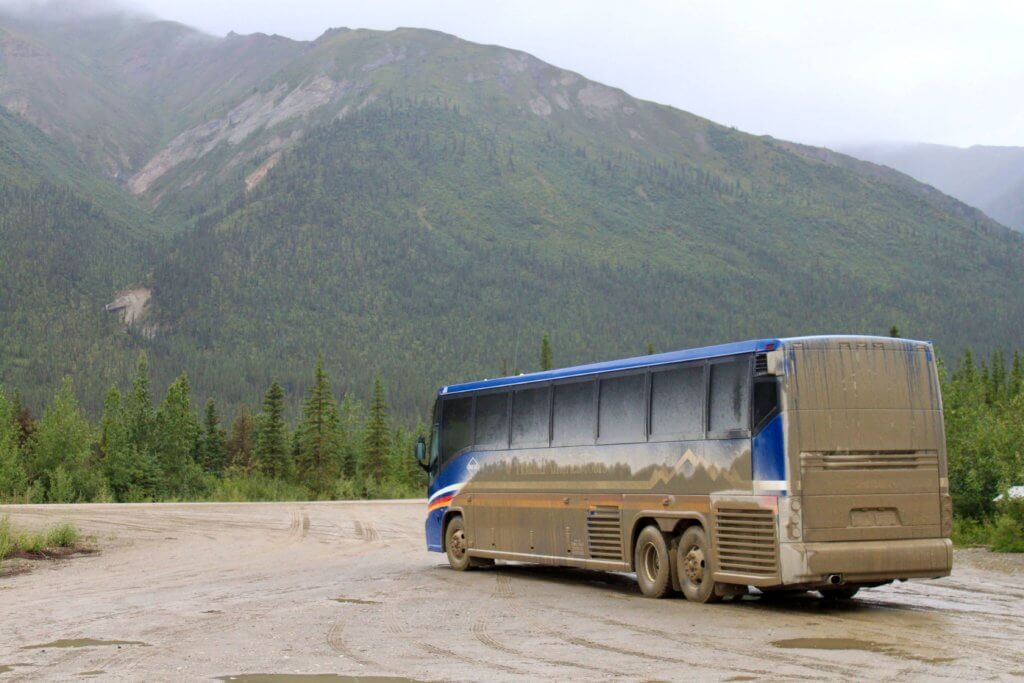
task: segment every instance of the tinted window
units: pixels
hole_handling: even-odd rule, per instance
[[[753,423],[755,428],[759,427],[771,416],[775,413],[778,406],[778,394],[777,381],[774,377],[769,379],[759,379],[755,382],[754,389],[754,404]]]
[[[475,423],[475,444],[482,446],[497,446],[506,447],[508,442],[508,416],[507,412],[508,400],[508,395],[503,393],[480,396],[476,398]]]
[[[594,396],[595,381],[556,385],[554,391],[553,424],[553,435],[552,442],[559,445],[580,445],[593,443],[596,418]]]
[[[710,389],[710,410],[709,431],[717,434],[749,428],[749,386],[749,358],[713,364],[711,368]]]
[[[611,379],[605,379],[600,382],[599,434],[602,441],[629,442],[645,441],[644,428],[646,409],[644,395],[644,375],[633,375]]]
[[[651,435],[668,435],[675,434],[696,437],[703,436],[704,387],[703,382],[704,368],[698,365],[652,373],[651,420]]]
[[[443,406],[442,423],[442,462],[447,462],[454,454],[470,445],[471,439],[471,414],[472,398],[445,399]]]
[[[519,391],[515,392],[513,402],[512,435],[512,444],[516,446],[526,446],[547,445],[549,428],[549,413],[548,388],[540,388]]]

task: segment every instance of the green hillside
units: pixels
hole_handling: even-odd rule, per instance
[[[73,373],[87,405],[103,394],[91,388],[124,379],[137,351],[148,350],[158,385],[186,370],[200,399],[213,394],[228,406],[255,399],[277,377],[290,397],[301,395],[318,351],[339,388],[363,395],[379,373],[400,416],[422,414],[439,383],[536,367],[539,337],[550,332],[559,364],[644,352],[648,341],[661,349],[755,336],[840,332],[884,332],[894,323],[907,335],[937,340],[944,351],[1014,345],[1024,318],[1024,239],[977,211],[895,171],[820,149],[745,134],[688,113],[634,98],[516,51],[411,28],[389,32],[332,30],[310,43],[263,35],[214,38],[171,23],[101,18],[72,25],[0,21],[0,102],[9,110],[0,121],[0,150],[26,182],[11,183],[2,210],[5,274],[0,382],[21,388],[33,402],[50,392],[61,374]],[[144,286],[154,293],[143,323],[128,333],[103,307],[122,288]]]

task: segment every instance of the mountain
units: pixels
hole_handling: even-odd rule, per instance
[[[1024,231],[1024,147],[974,146],[967,148],[918,143],[914,144],[880,144],[843,148],[842,151],[855,157],[894,168],[984,211],[988,215],[1007,226],[1019,231]]]
[[[386,381],[397,414],[423,414],[438,384],[535,366],[540,336],[550,332],[558,364],[641,353],[649,341],[662,350],[743,337],[830,332],[885,332],[893,323],[910,336],[935,339],[944,353],[1014,344],[1024,317],[1024,238],[964,204],[899,172],[826,150],[743,133],[683,111],[638,99],[512,49],[470,43],[432,30],[330,30],[308,43],[263,35],[214,38],[173,23],[109,16],[74,22],[0,19],[0,101],[21,133],[0,131],[0,141],[31,159],[37,153],[23,140],[27,131],[60,162],[44,168],[47,181],[91,202],[96,224],[81,234],[91,251],[65,255],[104,277],[74,277],[77,305],[93,317],[64,323],[68,301],[47,295],[54,279],[44,267],[25,272],[21,288],[0,312],[0,325],[17,337],[17,316],[42,300],[47,322],[88,348],[69,348],[36,335],[16,356],[0,348],[0,380],[40,399],[60,372],[88,375],[91,382],[118,380],[138,349],[148,350],[160,382],[186,369],[200,397],[212,394],[231,404],[255,400],[273,377],[297,397],[319,351],[340,387],[363,393],[377,373]],[[127,327],[102,307],[130,288],[141,302]],[[46,226],[26,218],[20,243],[46,242]],[[45,190],[28,203],[47,203]]]

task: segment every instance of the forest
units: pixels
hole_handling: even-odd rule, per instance
[[[256,414],[243,404],[227,428],[212,398],[200,410],[194,405],[190,381],[184,373],[170,383],[159,405],[154,402],[147,356],[141,354],[133,380],[123,395],[115,385],[108,390],[98,423],[91,423],[77,401],[71,380],[66,377],[38,420],[15,394],[0,393],[0,501],[44,503],[105,502],[307,500],[416,497],[424,495],[426,477],[411,456],[414,441],[427,430],[422,419],[414,424],[390,416],[383,383],[375,378],[368,406],[346,392],[339,401],[319,357],[296,420],[287,420],[286,395],[280,384],[272,381]],[[1024,552],[1024,499],[1010,499],[1007,489],[1024,484],[1024,356],[1015,351],[1009,366],[1002,350],[978,364],[968,349],[951,374],[940,364],[948,455],[948,473],[955,514],[955,539],[962,544],[982,544],[1001,551]],[[551,340],[545,334],[540,347],[540,368],[553,368]]]

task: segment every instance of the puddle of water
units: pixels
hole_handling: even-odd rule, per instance
[[[206,614],[220,614],[224,612],[222,610],[212,609],[210,609],[210,610],[206,610],[201,613]]]
[[[289,674],[255,673],[220,677],[216,680],[239,683],[389,683],[421,683],[415,679],[400,677],[372,676],[349,676],[334,674]]]
[[[772,645],[779,648],[792,648],[826,650],[856,650],[888,655],[908,660],[918,661],[929,664],[941,664],[956,661],[957,657],[928,657],[907,653],[893,646],[877,642],[846,638],[794,638],[784,640],[772,641]]]
[[[68,648],[77,648],[103,646],[148,646],[150,644],[140,641],[104,640],[88,638],[80,639],[64,639],[42,644],[23,646],[23,650],[29,649]]]
[[[11,666],[5,665],[0,665],[0,674],[8,673],[9,672],[14,670],[15,669]]]
[[[348,604],[355,604],[364,605],[379,604],[379,601],[351,598],[339,597],[331,599],[336,602]]]
[[[735,682],[752,681],[757,680],[755,676],[738,675],[725,679],[726,682]]]
[[[893,648],[880,643],[847,638],[795,638],[782,640],[772,641],[772,645],[779,648],[788,648],[831,650],[858,650],[884,654],[894,654]]]

